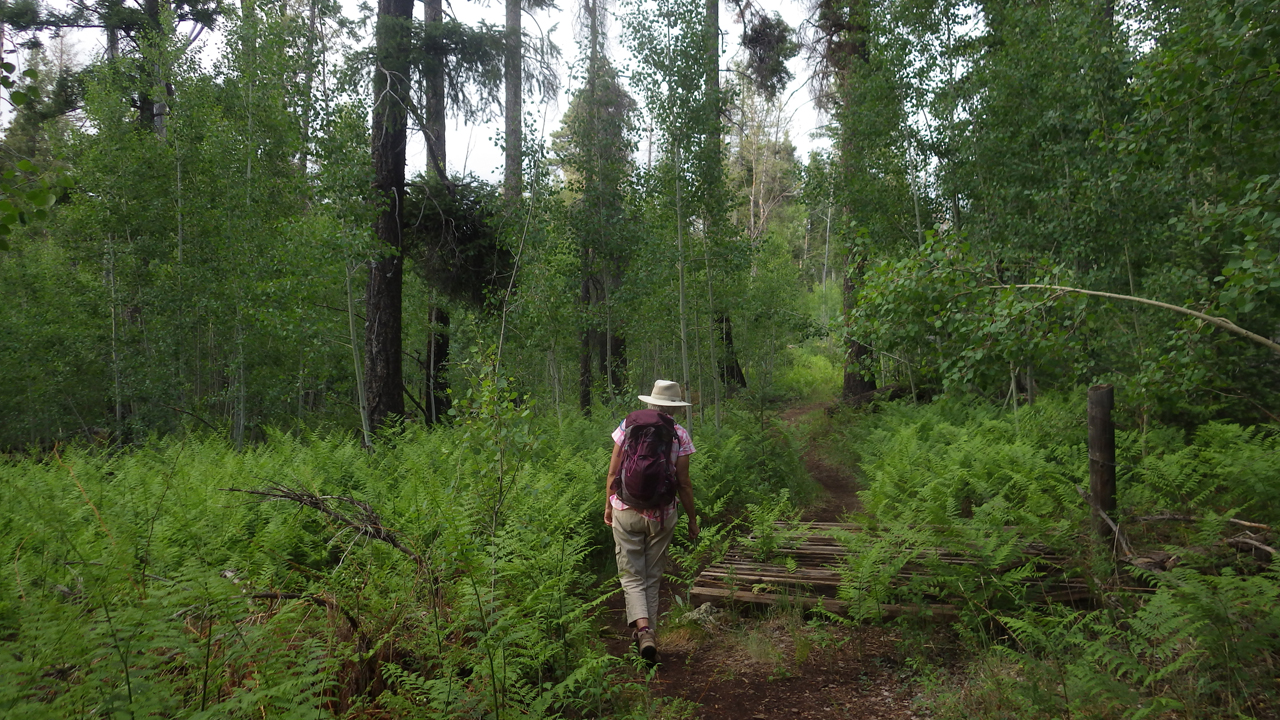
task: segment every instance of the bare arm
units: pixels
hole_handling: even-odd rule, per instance
[[[612,513],[613,509],[609,499],[615,479],[620,469],[622,458],[622,450],[621,446],[615,443],[606,477],[604,521],[608,525],[612,525]]]
[[[689,528],[689,538],[691,543],[696,543],[699,532],[696,516],[694,500],[689,472],[690,455],[678,457],[677,462],[678,495],[682,506],[688,518]]]

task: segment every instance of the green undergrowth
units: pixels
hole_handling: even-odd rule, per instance
[[[1275,527],[1280,518],[1280,435],[1275,428],[1209,423],[1193,431],[1127,427],[1127,418],[1117,417],[1118,522],[1139,556],[1161,556],[1158,572],[1113,561],[1110,546],[1093,538],[1087,501],[1088,463],[1084,392],[1044,397],[1033,406],[1014,409],[948,399],[925,405],[886,402],[868,411],[846,413],[833,420],[830,451],[842,461],[861,465],[866,532],[843,537],[852,551],[840,593],[856,618],[876,619],[884,603],[948,603],[956,605],[958,639],[972,659],[964,670],[932,664],[922,652],[918,664],[931,689],[927,704],[939,718],[1161,718],[1274,717],[1280,686],[1280,564],[1260,560],[1226,542],[1247,529],[1230,518]],[[1060,559],[1037,565],[1025,553],[1029,546]],[[1069,581],[1079,590],[1074,598],[1058,595]],[[965,564],[942,562],[947,555],[966,558]],[[1274,544],[1274,533],[1253,536]]]
[[[218,437],[159,438],[121,451],[79,445],[0,465],[7,500],[0,511],[0,672],[0,714],[7,718],[86,717],[465,717],[644,716],[649,699],[637,694],[630,665],[608,655],[600,638],[598,614],[613,568],[600,562],[611,542],[600,517],[613,417],[563,419],[528,408],[499,378],[477,380],[452,427],[430,430],[411,426],[368,453],[347,433],[271,434],[267,441],[239,452]],[[729,412],[721,429],[695,424],[692,473],[700,506],[716,512],[705,522],[705,544],[726,536],[735,516],[747,505],[782,492],[805,494],[798,456],[790,436]],[[686,559],[698,550],[680,545]]]

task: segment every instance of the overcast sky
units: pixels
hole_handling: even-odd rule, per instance
[[[465,125],[458,119],[449,123],[447,156],[450,170],[456,172],[467,171],[496,182],[502,175],[503,155],[495,141],[501,137],[501,118],[482,125]],[[574,40],[573,18],[575,14],[573,0],[562,0],[560,9],[535,12],[531,17],[544,31],[554,27],[552,38],[563,54],[562,85],[559,100],[544,106],[531,106],[526,100],[526,111],[535,113],[544,129],[544,135],[557,129],[574,88],[569,85],[568,65],[578,59],[578,48]],[[804,161],[811,149],[830,145],[824,138],[812,138],[813,131],[824,121],[816,112],[806,84],[809,73],[801,55],[787,64],[794,77],[788,88],[778,96],[787,101],[785,117],[792,117],[790,136],[798,151],[798,157]],[[741,53],[738,42],[743,30],[735,13],[722,1],[720,11],[722,38],[722,68]],[[471,23],[484,19],[501,24],[504,16],[500,0],[492,0],[487,4],[460,1],[453,4],[453,10],[460,21]],[[620,41],[622,24],[617,15],[623,10],[615,6],[609,29],[611,40],[610,54],[623,73],[628,72],[631,59]],[[792,28],[798,28],[807,16],[807,0],[781,0],[770,10],[776,10]],[[408,168],[410,175],[426,168],[425,148],[419,137],[410,141]],[[538,29],[526,13],[525,26],[527,33],[537,33]]]
[[[543,105],[526,101],[526,111],[538,118],[544,137],[556,130],[573,91],[569,69],[570,64],[578,60],[578,48],[574,38],[575,0],[559,0],[561,7],[525,15],[525,31],[534,34],[548,30],[562,54],[560,94],[556,101]],[[447,158],[451,172],[470,172],[492,181],[501,180],[503,157],[498,145],[502,132],[501,113],[497,119],[485,124],[467,125],[457,118],[449,121]],[[824,120],[815,110],[807,84],[809,73],[801,55],[787,64],[795,78],[778,97],[786,102],[784,117],[791,117],[790,138],[797,148],[799,158],[805,159],[811,149],[830,145],[826,138],[814,138],[814,132]],[[47,45],[50,55],[57,57],[59,44],[74,65],[81,66],[93,61],[104,53],[105,42],[101,30],[72,30],[60,42],[54,41]],[[461,22],[474,23],[482,19],[500,25],[505,21],[502,0],[457,0],[450,7]],[[721,1],[722,68],[743,55],[738,43],[743,29],[734,11]],[[622,10],[615,1],[609,28],[611,57],[624,75],[630,71],[631,59],[621,41],[622,23],[618,16]],[[771,11],[777,11],[793,29],[802,26],[808,14],[806,0],[777,0]],[[426,169],[425,147],[419,134],[411,134],[407,163],[410,176]],[[197,45],[204,65],[213,65],[221,48],[220,33],[204,32]],[[356,16],[360,0],[342,0],[348,16]],[[68,0],[53,0],[51,4],[65,8]],[[414,10],[420,18],[424,9],[419,4]],[[180,31],[185,33],[192,28],[185,26]]]

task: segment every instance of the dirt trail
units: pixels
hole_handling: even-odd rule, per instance
[[[724,614],[721,627],[709,631],[693,626],[659,629],[660,665],[649,691],[659,702],[661,716],[715,720],[763,720],[777,718],[837,718],[895,720],[916,718],[911,705],[918,688],[903,667],[898,630],[873,626],[846,627],[822,622],[808,623],[798,613],[775,613],[737,618]],[[859,508],[856,479],[848,470],[826,463],[819,448],[810,445],[802,455],[808,472],[825,490],[824,496],[801,516],[808,521],[834,521]],[[608,645],[616,656],[633,652],[620,596],[610,602]],[[781,417],[791,423],[826,406],[814,405],[790,409]],[[664,615],[671,610],[673,592],[680,595],[686,588],[672,588],[664,582],[661,605]]]

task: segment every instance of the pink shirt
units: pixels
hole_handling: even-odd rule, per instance
[[[696,450],[689,434],[681,425],[675,424],[678,442],[678,448],[673,448],[677,458],[693,454]],[[676,510],[677,500],[673,499],[669,506],[662,508],[634,510],[648,519],[659,522],[664,522]],[[625,437],[625,418],[612,434],[612,440],[620,447]],[[609,496],[610,505],[616,510],[624,510],[629,509],[615,493]]]

